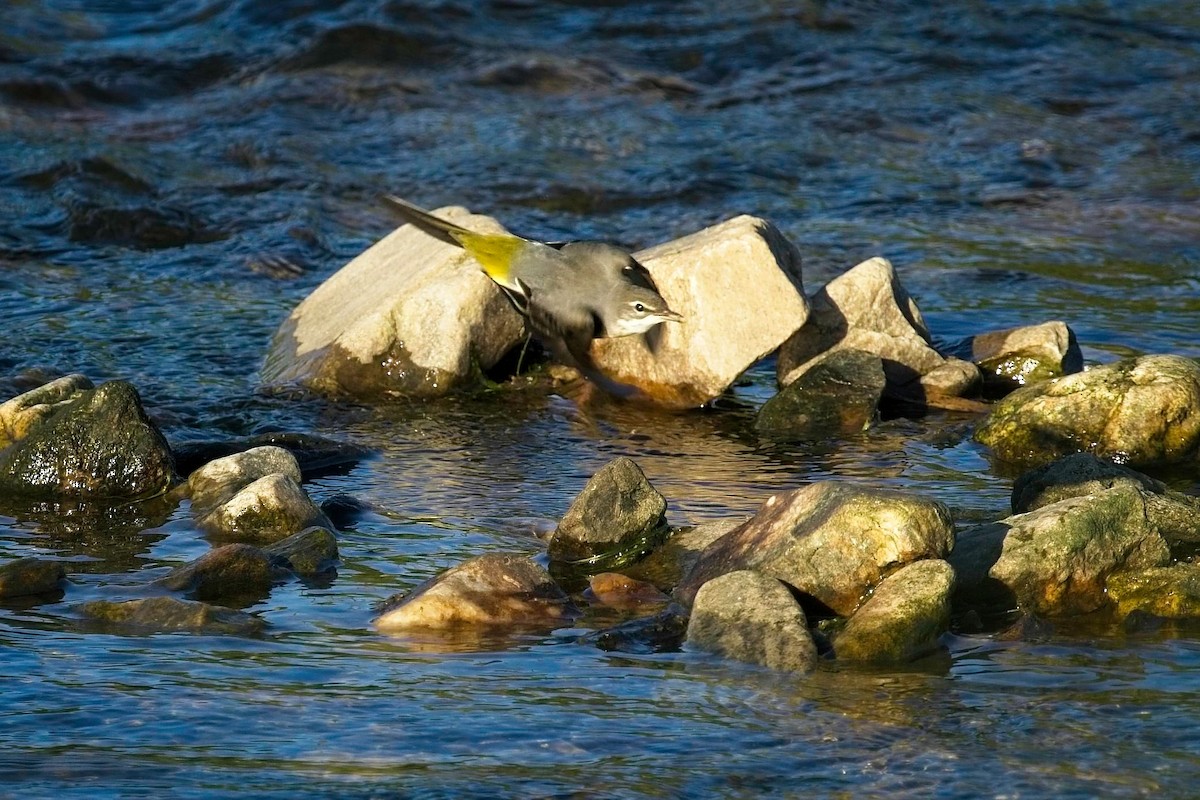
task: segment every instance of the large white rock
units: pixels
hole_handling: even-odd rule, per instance
[[[635,257],[648,269],[671,308],[685,317],[683,323],[665,323],[643,336],[595,340],[591,352],[596,365],[611,378],[639,389],[643,396],[660,405],[678,408],[698,407],[722,394],[746,369],[774,351],[807,321],[809,310],[802,283],[799,253],[770,222],[743,215],[684,237],[635,253]]]
[[[525,336],[522,318],[474,260],[460,248],[438,240],[406,224],[376,243],[324,282],[296,307],[275,335],[262,370],[262,380],[269,385],[298,384],[324,394],[370,398],[393,395],[441,396],[475,379],[478,368],[488,369]],[[496,233],[505,230],[496,220],[455,206],[438,209],[435,214],[473,230]]]
[[[835,349],[852,348],[876,354],[883,358],[889,394],[921,400],[931,396],[961,396],[980,380],[978,369],[969,362],[941,356],[932,346],[930,336],[919,309],[901,284],[891,263],[883,258],[875,257],[859,264],[833,280],[813,296],[812,313],[805,325],[781,347],[777,363],[779,385],[787,386],[817,363],[824,354]]]

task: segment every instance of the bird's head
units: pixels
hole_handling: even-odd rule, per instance
[[[661,322],[681,322],[683,317],[669,308],[667,302],[657,291],[633,284],[625,284],[612,298],[609,319],[605,320],[606,336],[615,337],[642,334]]]

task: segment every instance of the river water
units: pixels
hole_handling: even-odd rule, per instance
[[[278,430],[314,432],[371,447],[375,456],[307,484],[317,501],[345,492],[376,508],[339,536],[343,564],[332,582],[283,585],[250,609],[271,624],[264,637],[120,636],[81,628],[72,608],[82,600],[136,596],[136,585],[208,550],[185,509],[46,507],[0,510],[0,558],[39,553],[69,560],[71,582],[62,601],[0,606],[0,795],[30,797],[779,797],[1193,797],[1200,771],[1200,639],[1197,630],[1053,633],[1019,642],[988,635],[948,636],[946,654],[907,668],[783,676],[690,653],[611,654],[579,640],[598,620],[544,635],[472,640],[391,640],[369,630],[378,602],[474,554],[503,550],[531,553],[589,475],[615,455],[633,456],[669,502],[669,521],[680,525],[752,512],[770,492],[829,478],[921,492],[947,502],[963,526],[1006,515],[1011,477],[970,440],[970,419],[892,420],[857,438],[816,445],[770,445],[752,434],[753,411],[773,390],[771,364],[760,365],[718,409],[676,416],[618,407],[582,411],[559,397],[506,396],[363,407],[257,393],[257,370],[273,330],[308,292],[396,223],[377,199],[386,190],[429,206],[459,202],[541,238],[602,238],[640,248],[745,212],[771,219],[801,248],[809,290],[872,254],[890,257],[942,343],[985,330],[1062,318],[1075,329],[1089,363],[1160,351],[1200,357],[1200,12],[1192,3],[1023,0],[1007,3],[621,2],[285,0],[7,0],[0,14],[0,395],[6,397],[66,371],[131,381],[174,444]],[[1200,487],[1195,470],[1159,475],[1192,493]]]

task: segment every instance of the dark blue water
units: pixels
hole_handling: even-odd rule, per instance
[[[1036,643],[955,637],[946,656],[903,671],[822,670],[805,678],[781,676],[692,654],[609,655],[577,641],[598,619],[543,636],[495,640],[392,640],[370,632],[376,602],[472,555],[501,549],[532,553],[587,477],[616,454],[636,458],[682,524],[750,512],[771,492],[827,477],[918,491],[948,502],[964,525],[1005,515],[1009,483],[970,440],[968,419],[894,420],[857,439],[803,447],[761,443],[751,431],[752,409],[772,393],[770,365],[758,367],[724,410],[676,417],[620,407],[583,412],[561,398],[499,398],[354,407],[256,394],[256,372],[274,328],[311,289],[396,224],[377,197],[389,190],[429,206],[460,202],[534,236],[604,238],[639,248],[745,212],[771,219],[800,246],[810,290],[872,254],[890,257],[939,338],[947,342],[984,330],[1061,318],[1074,328],[1090,362],[1155,351],[1200,355],[1200,11],[1185,3],[1022,2],[925,7],[869,2],[596,3],[552,2],[17,2],[0,8],[0,396],[68,371],[132,381],[172,442],[284,429],[321,433],[373,447],[378,456],[307,486],[317,501],[345,491],[381,509],[339,536],[343,565],[329,586],[284,585],[251,609],[272,626],[262,639],[174,635],[119,637],[79,629],[70,608],[85,599],[135,596],[137,584],[208,550],[184,507],[153,518],[54,507],[0,516],[0,557],[43,553],[70,559],[71,584],[62,602],[0,607],[0,773],[5,791],[29,797],[321,797],[1192,796],[1200,770],[1200,647],[1194,631],[1109,635],[1061,632]],[[1163,476],[1195,491],[1193,473]]]

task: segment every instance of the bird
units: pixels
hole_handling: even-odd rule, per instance
[[[620,247],[597,241],[547,242],[528,239],[507,233],[479,233],[457,225],[390,193],[383,198],[405,220],[438,240],[461,247],[477,261],[486,275],[503,290],[518,312],[525,316],[531,330],[556,359],[575,368],[614,395],[628,395],[630,388],[605,377],[589,356],[590,343],[597,338],[611,338],[643,334],[663,322],[683,322],[683,317],[669,307],[646,268]]]

